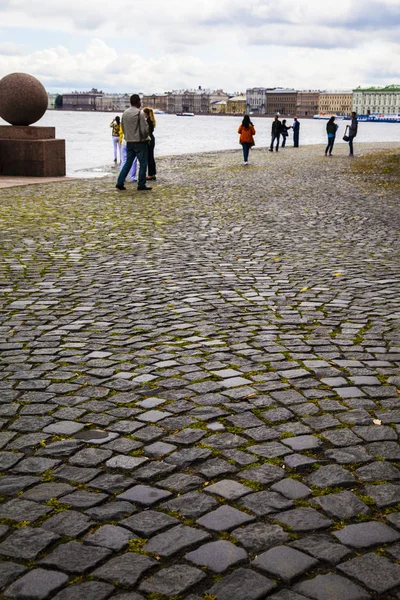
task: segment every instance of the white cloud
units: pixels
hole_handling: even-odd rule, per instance
[[[349,88],[367,84],[397,83],[400,79],[400,0],[366,0],[362,3],[357,0],[257,0],[203,0],[196,5],[186,0],[149,0],[140,6],[130,0],[114,0],[112,4],[103,0],[0,0],[0,21],[4,32],[23,29],[27,48],[36,48],[28,51],[10,41],[0,43],[0,77],[12,71],[25,71],[37,76],[48,87],[64,89],[86,89],[93,86],[116,91],[161,91],[174,88],[199,86],[223,87],[229,91],[244,89],[251,85],[286,85],[299,88]],[[41,33],[45,31],[46,46],[40,44]]]

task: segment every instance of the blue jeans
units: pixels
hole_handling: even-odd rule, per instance
[[[249,143],[243,143],[242,141],[241,146],[242,144],[244,162],[248,162],[249,151],[251,147],[251,144]]]
[[[299,147],[299,132],[294,131],[293,136],[294,147]]]
[[[281,146],[282,148],[286,146],[286,140],[288,136],[286,133],[286,135],[282,134],[282,141]]]
[[[138,189],[146,187],[146,175],[148,160],[148,142],[127,142],[127,159],[120,173],[117,181],[117,185],[124,185],[125,180],[132,166],[135,157],[137,157],[140,165],[139,170],[138,185]]]
[[[332,137],[328,137],[328,143],[325,150],[325,154],[329,153],[328,152],[328,150],[330,155],[332,152],[335,140],[335,136]]]
[[[349,151],[350,155],[353,155],[353,140],[355,136],[354,134],[353,136],[349,136]]]
[[[270,150],[273,150],[273,146],[276,139],[276,150],[278,150],[279,146],[280,134],[276,135],[272,135],[271,139]]]

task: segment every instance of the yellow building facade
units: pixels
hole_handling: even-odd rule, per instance
[[[353,92],[349,91],[340,91],[336,92],[320,92],[319,99],[318,110],[319,114],[338,115],[350,115],[352,110]]]
[[[229,99],[226,104],[226,112],[229,114],[233,114],[244,115],[246,111],[246,95],[239,95],[241,96],[236,96]]]

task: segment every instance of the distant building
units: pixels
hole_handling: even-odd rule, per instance
[[[333,115],[337,114],[338,115],[349,116],[352,110],[353,93],[350,91],[325,91],[320,93],[319,98],[318,113],[322,114]]]
[[[297,91],[293,89],[289,89],[275,88],[275,89],[266,91],[266,114],[276,114],[288,116],[296,116],[297,100]]]
[[[168,111],[168,94],[164,93],[161,94],[144,95],[142,99],[142,105],[145,107],[149,107],[155,110],[160,110],[166,112]]]
[[[262,114],[266,114],[266,93],[268,88],[258,87],[254,88],[250,88],[246,90],[246,113]]]
[[[95,98],[95,106],[97,111],[114,112],[123,112],[130,107],[130,94],[104,94]]]
[[[47,109],[50,110],[54,110],[56,107],[56,100],[59,95],[58,93],[54,94],[48,93],[48,105]]]
[[[297,91],[296,111],[296,115],[300,117],[311,117],[318,113],[319,105],[319,91]]]
[[[211,111],[211,105],[215,102],[227,100],[230,96],[221,90],[213,91],[200,87],[194,90],[177,90],[168,94],[168,113],[174,113],[189,112],[199,114],[209,114]]]
[[[226,106],[226,111],[228,114],[243,115],[246,113],[246,97],[243,93],[243,95],[238,95],[231,98],[227,101]]]
[[[400,85],[392,85],[382,88],[373,87],[369,88],[358,88],[353,90],[353,97],[352,108],[357,114],[364,115],[379,113],[395,115],[400,114]]]
[[[96,105],[96,99],[103,96],[103,92],[98,92],[97,90],[93,90],[89,92],[76,92],[67,94],[63,94],[63,98],[62,107],[63,110],[72,110],[93,111],[97,110]]]
[[[227,108],[227,101],[218,101],[220,102],[215,102],[211,103],[210,108],[210,112],[213,114],[226,114]]]

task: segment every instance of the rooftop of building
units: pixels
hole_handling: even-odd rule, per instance
[[[360,92],[358,91],[367,92],[400,92],[400,84],[394,84],[384,87],[373,87],[363,88],[359,87],[355,89],[353,89],[353,92]]]

